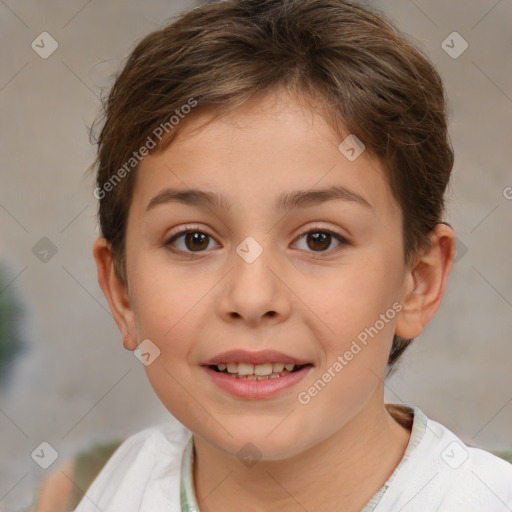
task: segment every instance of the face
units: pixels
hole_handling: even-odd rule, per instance
[[[283,459],[308,450],[340,430],[382,391],[382,382],[405,288],[401,211],[388,188],[381,164],[365,152],[352,162],[338,148],[342,140],[320,115],[283,93],[254,102],[194,132],[208,118],[205,113],[188,120],[178,138],[164,152],[146,157],[139,166],[126,235],[128,295],[133,314],[133,327],[124,340],[130,350],[147,338],[161,353],[145,369],[155,391],[168,410],[191,431],[225,453],[235,454],[248,442],[255,444],[267,460]],[[269,379],[238,379],[211,369],[208,364],[232,349],[250,353],[235,355],[230,369],[244,373],[248,365],[232,366],[260,355],[261,372],[268,373],[268,363],[284,363],[291,359],[307,366],[286,376]],[[222,197],[222,201],[208,201],[203,197],[187,193],[192,189]],[[314,192],[336,188],[338,194]],[[276,351],[282,354],[259,354],[264,351]],[[217,363],[230,358],[221,356]]]

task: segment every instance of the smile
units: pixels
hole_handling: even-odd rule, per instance
[[[239,398],[259,400],[273,397],[298,384],[313,368],[312,364],[297,365],[289,363],[266,363],[255,365],[244,363],[219,363],[215,365],[202,366],[217,387],[228,394]],[[262,376],[257,373],[266,372]]]
[[[230,362],[231,363],[220,363],[217,365],[211,365],[210,368],[221,373],[227,374],[232,377],[240,379],[253,380],[262,380],[279,378],[299,370],[308,365],[300,365],[280,363],[267,363],[252,365],[254,364]]]

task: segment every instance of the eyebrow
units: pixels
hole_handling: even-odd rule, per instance
[[[342,200],[356,203],[373,210],[372,205],[361,196],[343,186],[339,185],[321,189],[301,190],[283,193],[276,199],[276,210],[281,211],[286,211],[296,208],[305,208],[317,205],[334,200]],[[171,203],[175,202],[188,205],[228,211],[230,210],[231,206],[227,198],[220,194],[194,189],[178,189],[166,188],[151,199],[146,209],[147,212],[159,205]]]

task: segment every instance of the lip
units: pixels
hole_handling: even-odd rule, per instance
[[[240,349],[224,352],[202,363],[205,366],[217,365],[220,363],[246,363],[251,364],[276,363],[303,365],[313,364],[309,361],[298,359],[278,351],[272,350],[267,350],[252,352]]]
[[[256,400],[274,397],[281,392],[292,387],[300,382],[309,372],[313,368],[312,363],[292,373],[274,379],[258,380],[239,379],[214,370],[208,366],[201,366],[207,373],[216,385],[223,390],[236,397]]]

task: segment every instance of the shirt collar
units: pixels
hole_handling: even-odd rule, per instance
[[[387,408],[393,417],[397,411],[402,412],[402,416],[409,414],[412,416],[412,424],[411,435],[405,452],[402,458],[390,477],[386,482],[365,507],[361,512],[372,512],[375,508],[389,486],[401,469],[404,463],[408,460],[423,437],[427,426],[427,417],[418,407],[394,404],[389,404]],[[181,501],[181,512],[200,512],[197,502],[194,488],[193,475],[194,449],[193,437],[192,435],[185,448],[182,460],[181,473],[180,493]]]

